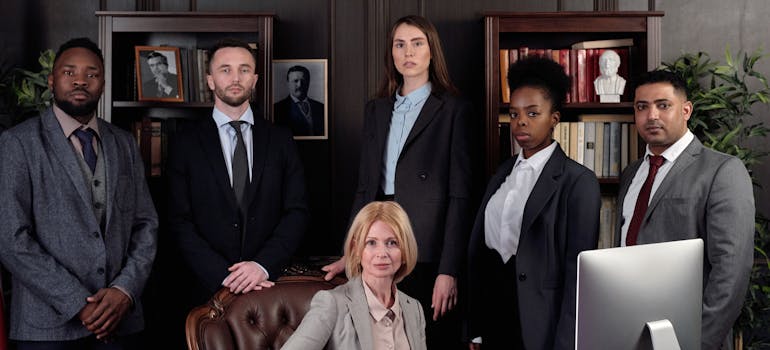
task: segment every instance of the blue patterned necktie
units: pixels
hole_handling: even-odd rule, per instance
[[[83,157],[86,163],[89,167],[92,173],[94,173],[96,164],[97,157],[94,149],[92,140],[95,135],[94,130],[89,128],[84,129],[77,129],[73,132],[80,142],[82,149]]]

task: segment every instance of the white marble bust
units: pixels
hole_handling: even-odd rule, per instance
[[[601,75],[595,79],[594,84],[595,90],[600,99],[600,102],[607,103],[620,102],[620,97],[623,93],[625,86],[626,80],[617,74],[620,63],[620,57],[614,50],[605,50],[599,58],[599,67]]]

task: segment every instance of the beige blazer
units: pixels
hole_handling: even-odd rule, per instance
[[[281,349],[286,350],[338,349],[351,350],[357,349],[366,350],[373,348],[373,340],[369,310],[362,282],[360,277],[356,277],[346,283],[331,290],[317,292],[311,302],[311,308],[305,316],[297,329]],[[406,334],[411,350],[427,350],[426,344],[424,315],[420,303],[399,290],[398,298],[403,316]]]

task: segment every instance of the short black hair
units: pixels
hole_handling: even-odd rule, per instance
[[[637,88],[643,85],[658,83],[667,83],[673,86],[675,92],[684,95],[685,99],[689,99],[689,92],[685,80],[677,74],[673,72],[662,70],[653,70],[639,75],[633,83],[635,92]]]
[[[84,48],[88,50],[93,52],[99,59],[103,67],[104,65],[104,60],[102,52],[98,46],[98,45],[88,38],[83,37],[72,39],[62,44],[59,48],[55,56],[54,61],[54,67],[62,54],[66,51],[73,48]]]
[[[168,66],[168,60],[166,56],[157,51],[151,51],[146,58],[148,62],[150,58],[160,57],[161,59],[162,64]]]
[[[209,51],[209,64],[207,68],[210,74],[211,72],[210,66],[214,56],[217,51],[223,48],[243,48],[247,50],[252,56],[254,60],[256,66],[256,59],[255,55],[257,50],[251,48],[248,43],[238,39],[232,38],[225,38],[216,43]]]
[[[566,74],[562,66],[554,61],[549,59],[538,56],[530,56],[516,62],[510,66],[507,78],[511,93],[521,87],[532,87],[541,89],[551,101],[553,111],[560,111],[563,105],[566,100],[567,94],[571,86],[570,79]]]
[[[310,74],[309,70],[305,67],[300,65],[294,65],[288,69],[286,77],[288,82],[290,72],[300,72],[304,73],[305,78],[309,81],[310,79]]]

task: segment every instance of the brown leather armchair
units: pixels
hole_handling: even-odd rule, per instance
[[[298,326],[310,306],[310,302],[316,291],[330,289],[345,282],[344,278],[337,277],[331,281],[326,281],[320,275],[286,276],[280,278],[273,287],[238,295],[230,293],[228,289],[222,289],[205,305],[194,308],[188,315],[186,322],[186,333],[188,348],[192,350],[269,349],[280,349]]]

